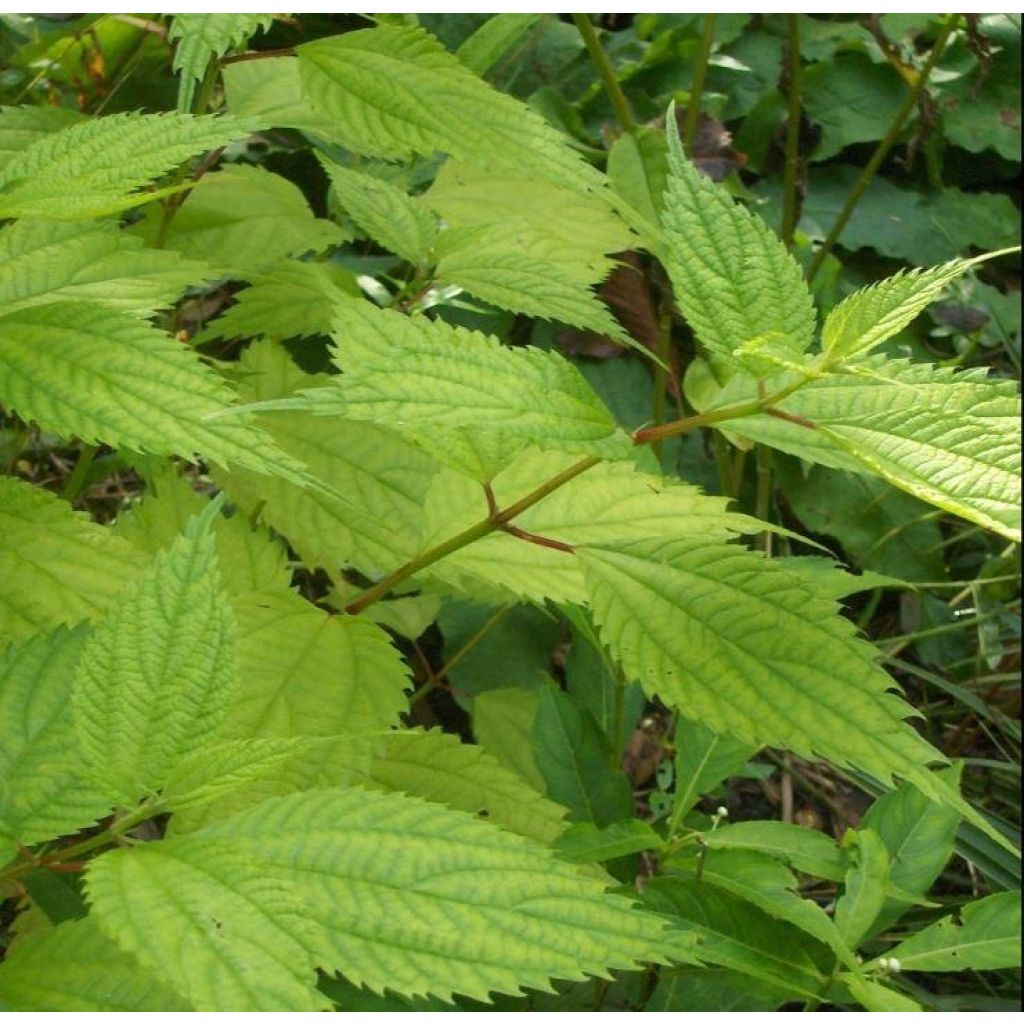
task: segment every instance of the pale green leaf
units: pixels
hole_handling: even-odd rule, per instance
[[[86,887],[94,918],[109,938],[187,1000],[197,1011],[308,1011],[329,1009],[331,1003],[315,989],[314,954],[315,928],[304,919],[300,893],[279,873],[273,873],[237,844],[209,838],[199,844],[182,839],[147,844],[135,850],[114,850],[89,864]]]
[[[265,274],[254,275],[251,286],[235,294],[236,302],[224,314],[209,322],[194,340],[194,344],[201,345],[218,338],[243,338],[263,336],[279,339],[297,338],[329,333],[337,304],[360,296],[355,279],[340,267],[329,263],[287,260]]]
[[[428,800],[484,817],[493,824],[548,845],[565,830],[565,809],[550,801],[476,745],[461,743],[457,737],[433,730],[428,732],[396,732],[382,744],[382,753],[369,764],[368,781],[374,788],[424,797]]]
[[[304,94],[317,112],[331,119],[335,131],[348,148],[363,155],[405,160],[416,153],[429,157],[439,151],[489,167],[510,169],[536,175],[579,190],[597,186],[601,179],[544,119],[510,96],[498,92],[478,78],[430,34],[416,27],[382,25],[316,40],[297,47]]]
[[[172,68],[181,74],[177,107],[179,111],[188,111],[192,104],[196,83],[202,80],[211,58],[223,56],[227,51],[238,47],[259,29],[266,30],[272,24],[273,16],[269,14],[175,14],[167,37],[176,43]]]
[[[669,153],[670,168],[662,220],[667,250],[667,267],[676,301],[721,380],[744,365],[736,350],[760,336],[775,336],[796,362],[814,336],[816,318],[813,303],[801,269],[778,237],[760,219],[735,202],[723,188],[701,174],[683,155],[675,125],[675,118],[670,116]]]
[[[672,820],[678,822],[696,805],[701,796],[716,788],[724,780],[736,774],[756,752],[757,748],[732,737],[714,732],[700,722],[680,722],[676,725],[675,740],[676,753],[674,761],[676,788],[672,806]]]
[[[315,217],[299,188],[287,179],[257,166],[236,164],[202,177],[175,216],[165,234],[164,247],[204,261],[225,275],[245,278],[268,272],[283,259],[309,252],[319,252],[344,240],[343,231],[333,222]],[[149,243],[154,243],[161,231],[162,215],[155,209],[136,228]]]
[[[457,51],[458,59],[475,74],[483,76],[499,61],[502,56],[520,42],[539,20],[540,15],[521,13],[494,14],[461,43]]]
[[[626,672],[685,716],[747,743],[789,748],[802,756],[825,756],[840,765],[856,766],[885,781],[897,774],[928,777],[922,766],[942,758],[902,720],[912,710],[890,691],[894,682],[875,664],[873,648],[856,637],[853,625],[839,616],[833,600],[818,596],[816,586],[793,571],[748,550],[698,538],[669,541],[642,541],[612,549],[582,548],[577,553],[585,568],[592,609],[605,641]]]
[[[884,906],[890,882],[890,856],[880,837],[871,828],[861,827],[849,833],[843,845],[852,863],[845,875],[843,892],[836,902],[835,913],[835,925],[852,948],[858,946],[871,931],[874,922]]]
[[[438,238],[436,277],[440,281],[459,286],[477,298],[504,309],[592,330],[614,338],[624,344],[638,347],[591,289],[590,284],[603,278],[612,264],[598,257],[587,263],[579,261],[574,244],[568,244],[549,231],[536,228],[520,218],[495,224],[449,229]]]
[[[537,712],[538,696],[537,692],[514,688],[499,688],[475,695],[472,706],[473,732],[480,746],[506,768],[518,774],[539,792],[545,791],[545,781],[537,766],[532,739],[533,725]]]
[[[961,912],[959,925],[951,915],[917,933],[887,952],[887,958],[898,960],[901,970],[939,972],[972,970],[990,970],[1021,967],[1021,894],[1018,890],[994,894],[966,905]]]
[[[343,415],[350,420],[370,420],[414,436],[428,434],[439,428],[471,428],[481,434],[523,438],[566,451],[614,457],[629,451],[628,441],[617,431],[614,419],[575,367],[560,355],[534,348],[507,349],[492,337],[421,317],[415,319],[362,302],[339,306],[335,320],[336,360],[343,373],[322,390],[307,392],[308,406],[321,415]]]
[[[88,632],[81,628],[73,632],[62,629],[6,648],[0,655],[0,834],[27,845],[73,833],[92,824],[110,811],[110,802],[81,769],[82,758],[74,728],[70,703],[74,673]]]
[[[113,221],[69,222],[21,220],[0,231],[0,307],[4,312],[63,299],[91,300],[117,310],[144,316],[172,304],[189,285],[199,283],[210,275],[206,265],[171,252],[144,249],[138,238],[119,229]]]
[[[8,642],[50,630],[56,625],[91,619],[102,613],[124,584],[141,569],[141,562],[130,546],[46,490],[9,476],[0,475],[0,649]]]
[[[981,370],[956,371],[926,364],[874,357],[847,365],[845,373],[834,373],[812,381],[778,404],[778,409],[805,422],[797,422],[763,414],[729,421],[727,430],[827,466],[877,475],[901,490],[1015,541],[1020,539],[1021,477],[1019,421],[1020,399],[1017,383],[988,376]],[[729,401],[755,397],[753,382],[738,381],[721,396]]]
[[[171,1012],[188,1010],[188,1003],[162,984],[155,973],[141,970],[138,961],[118,948],[98,927],[92,916],[79,920],[67,921],[19,941],[0,966],[0,1002],[6,1010],[28,1012],[82,1012],[97,1014],[119,1011],[150,1012]]]
[[[155,114],[128,113],[92,118],[39,138],[6,162],[0,170],[0,217],[33,217],[56,220],[75,220],[111,214],[148,202],[153,194],[137,190],[189,158],[246,136],[259,127],[258,121],[230,117],[194,116],[170,112]]]
[[[428,264],[437,236],[437,220],[427,209],[398,187],[385,180],[339,164],[321,156],[320,161],[327,173],[334,193],[343,209],[362,231],[387,250],[414,264]]]
[[[631,969],[641,960],[660,959],[661,922],[635,910],[627,899],[604,894],[604,883],[555,858],[545,847],[454,810],[398,794],[354,789],[313,791],[272,800],[193,835],[103,856],[90,867],[88,889],[96,911],[114,934],[127,934],[143,958],[159,958],[164,948],[181,949],[182,934],[211,932],[211,916],[223,921],[217,956],[233,957],[257,941],[275,949],[282,966],[306,968],[302,953],[269,944],[284,917],[273,896],[289,887],[288,906],[315,928],[316,965],[373,990],[451,998],[453,992],[487,1000],[492,992],[517,993],[520,987],[548,988],[550,977],[578,980],[616,968]],[[193,989],[210,993],[220,1009],[239,1009],[237,993],[215,983],[223,977],[206,945],[190,947],[166,966]],[[220,914],[198,899],[188,907],[167,900],[167,893],[193,878],[193,864],[204,866],[203,895],[219,904]],[[271,889],[272,900],[257,906],[242,902],[257,884]],[[283,976],[275,965],[267,981]]]
[[[615,140],[608,155],[607,172],[611,189],[634,212],[630,222],[638,231],[648,247],[656,247],[661,240],[659,225],[668,173],[667,145],[664,133],[653,127],[641,126],[636,133],[624,133]]]
[[[309,480],[300,463],[275,449],[269,438],[245,418],[207,419],[228,407],[234,397],[227,385],[207,368],[189,348],[147,323],[113,312],[96,303],[60,302],[25,309],[0,317],[0,399],[9,410],[51,432],[79,436],[82,440],[164,455],[177,454],[191,459],[197,452],[221,464],[236,463],[259,472],[276,472],[304,485]]]
[[[514,519],[515,527],[571,545],[608,544],[651,537],[691,536],[724,541],[759,527],[755,520],[727,511],[727,499],[702,494],[697,487],[640,471],[630,462],[602,463],[575,478]],[[497,531],[454,553],[427,569],[425,575],[449,585],[487,592],[496,600],[524,598],[583,604],[586,592],[579,560],[571,553],[535,544]],[[426,499],[422,540],[424,547],[432,546],[481,520],[487,509],[478,482],[443,470],[435,478]],[[564,454],[529,451],[493,479],[492,488],[499,508],[508,507],[577,462]]]
[[[648,823],[634,818],[615,822],[602,829],[587,821],[576,823],[559,837],[554,847],[560,857],[573,863],[602,862],[646,850],[658,850],[663,844],[663,840]]]
[[[258,421],[278,448],[307,465],[314,477],[328,483],[337,496],[298,486],[279,477],[257,476],[233,467],[230,473],[215,471],[214,477],[242,507],[285,536],[307,565],[325,567],[333,574],[343,565],[355,565],[371,576],[390,571],[419,552],[420,523],[428,486],[437,466],[429,456],[390,429],[372,424],[316,416],[306,411],[286,411],[262,415]],[[237,367],[242,399],[261,401],[276,399],[325,379],[303,374],[280,345],[264,342],[248,347]]]
[[[786,822],[765,820],[740,822],[725,825],[703,836],[705,845],[712,848],[761,851],[785,862],[795,869],[813,876],[838,882],[844,878],[847,865],[844,857],[834,840],[822,832]]]
[[[0,106],[0,171],[6,163],[33,143],[71,125],[87,120],[86,116],[69,108],[45,106]]]
[[[831,310],[822,327],[822,348],[831,361],[840,361],[863,355],[906,327],[929,305],[934,302],[948,285],[974,266],[1003,253],[993,253],[971,259],[958,259],[926,270],[916,269],[899,273],[850,295]]]
[[[234,621],[219,584],[211,525],[217,506],[212,504],[202,515],[192,520],[184,533],[125,589],[88,641],[74,677],[74,722],[88,766],[107,795],[127,806],[164,784],[171,769],[184,755],[209,741],[219,730],[235,693]]]
[[[845,985],[853,998],[867,1010],[875,1012],[919,1012],[923,1009],[919,1003],[900,992],[857,974],[841,973],[836,976],[837,983]]]

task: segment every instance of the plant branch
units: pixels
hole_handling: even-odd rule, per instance
[[[787,248],[792,248],[797,219],[797,185],[799,166],[799,139],[801,116],[801,87],[802,69],[800,51],[800,14],[788,14],[787,71],[787,117],[783,187],[783,206],[781,236]]]
[[[704,14],[703,30],[687,107],[684,128],[684,151],[690,159],[694,158],[693,148],[699,121],[700,109],[706,78],[708,63],[714,41],[715,13]]]
[[[666,402],[666,390],[668,382],[668,367],[670,358],[672,317],[666,301],[660,310],[656,351],[659,361],[655,363],[653,375],[652,408],[652,425],[657,426],[663,422]],[[652,445],[655,455],[661,460],[660,441],[656,440]]]
[[[636,132],[637,126],[628,101],[616,76],[610,61],[599,40],[589,16],[584,13],[573,13],[573,20],[577,27],[601,80],[605,91],[608,96],[620,125],[625,132],[632,134]]]
[[[917,105],[930,74],[942,53],[951,34],[959,24],[960,15],[953,14],[941,30],[924,65],[907,93],[886,134],[879,144],[850,192],[838,217],[813,258],[807,273],[808,283],[812,282],[844,229],[859,201],[890,150],[896,142],[908,117]]]
[[[267,59],[280,56],[293,56],[295,51],[293,47],[284,47],[282,48],[272,49],[233,54],[222,57],[218,62],[221,66],[233,63],[256,60]]]

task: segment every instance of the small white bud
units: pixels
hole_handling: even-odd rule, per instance
[[[719,806],[716,810],[715,815],[717,818],[722,819],[729,817],[729,812],[727,808],[723,806]]]
[[[897,958],[893,957],[888,959],[888,968],[891,973],[900,973],[902,969],[900,961]]]

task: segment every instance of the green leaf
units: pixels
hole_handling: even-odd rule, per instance
[[[60,630],[8,647],[0,653],[0,835],[29,845],[75,832],[96,822],[110,810],[110,801],[81,770],[82,758],[71,714],[72,679],[87,636],[87,630]]]
[[[280,873],[272,873],[236,845],[213,837],[200,844],[183,839],[147,844],[145,849],[112,851],[89,864],[86,886],[94,917],[107,936],[188,1001],[196,1011],[311,1011],[329,1008],[329,1001],[315,990],[315,926],[304,920],[300,894]]]
[[[385,791],[413,795],[485,818],[493,824],[548,845],[565,831],[565,809],[551,802],[478,746],[459,742],[458,737],[433,730],[393,733],[384,743],[382,753],[369,764],[368,784]]]
[[[228,407],[233,397],[227,385],[207,368],[190,349],[150,324],[113,312],[96,303],[60,302],[20,310],[0,317],[0,401],[26,420],[34,420],[43,429],[91,441],[162,455],[177,454],[191,459],[197,452],[222,464],[236,463],[259,472],[276,472],[301,485],[309,481],[300,463],[276,450],[268,437],[245,419],[208,420]]]
[[[629,675],[638,678],[650,695],[657,694],[686,717],[753,745],[785,746],[804,756],[822,755],[841,765],[857,766],[884,780],[896,773],[917,777],[926,763],[941,757],[901,719],[912,710],[889,691],[893,682],[875,665],[873,648],[856,637],[852,625],[836,614],[836,605],[796,572],[742,548],[696,539],[642,541],[612,549],[584,548],[577,551],[586,571],[591,606],[606,643]]]
[[[87,120],[85,115],[65,107],[35,106],[0,106],[0,170],[14,157],[19,154],[33,143],[67,127]]]
[[[299,188],[285,178],[256,166],[235,164],[201,178],[166,230],[163,247],[203,260],[225,275],[246,278],[271,271],[282,259],[310,252],[319,252],[345,240],[339,225],[314,216]],[[153,209],[135,229],[152,245],[160,235],[162,215]]]
[[[827,982],[812,956],[822,947],[801,930],[772,918],[747,902],[719,889],[702,885],[699,880],[676,876],[649,879],[643,890],[644,906],[669,918],[682,935],[691,940],[693,952],[701,961],[735,970],[803,999],[818,999]]]
[[[539,698],[537,693],[516,688],[505,688],[486,691],[474,697],[472,706],[473,730],[476,739],[485,752],[496,758],[500,764],[521,776],[537,791],[546,791],[545,780],[537,765],[533,739],[533,727],[536,719]]]
[[[142,564],[130,546],[46,490],[9,476],[0,475],[0,648],[10,641],[47,631],[60,624],[70,624],[93,618],[104,611],[126,581],[136,574]]]
[[[9,1011],[87,1012],[96,1014],[116,1011],[167,1012],[188,1010],[188,1004],[160,982],[155,974],[141,970],[138,962],[103,934],[92,916],[81,920],[69,921],[26,937],[13,947],[0,967],[0,1003]]]
[[[619,820],[633,817],[633,800],[629,781],[621,770],[611,764],[608,741],[589,712],[552,683],[540,690],[536,717],[533,724],[534,753],[537,766],[545,781],[548,796],[570,809],[570,821],[589,821],[601,829]]]
[[[400,188],[381,178],[352,169],[321,156],[320,161],[328,175],[333,191],[341,206],[361,230],[387,250],[414,264],[423,265],[429,262],[437,236],[437,222],[430,212]]]
[[[632,969],[638,960],[659,959],[660,922],[633,909],[628,901],[604,893],[603,883],[556,859],[546,848],[458,812],[406,796],[355,789],[314,791],[274,800],[190,836],[104,855],[90,865],[87,886],[94,910],[106,928],[148,962],[158,961],[176,984],[191,991],[193,1004],[233,1010],[252,1005],[254,992],[275,1009],[296,1009],[299,981],[309,976],[305,934],[296,943],[291,915],[298,914],[310,925],[318,966],[373,990],[451,998],[453,992],[487,1000],[492,992],[517,992],[521,986],[547,988],[551,976],[575,980],[613,968]],[[264,961],[241,990],[223,965],[253,951]],[[201,892],[189,904],[167,901],[168,891]]]
[[[845,859],[834,840],[822,832],[785,822],[765,820],[740,822],[721,826],[713,832],[704,833],[703,840],[708,848],[761,851],[785,862],[798,871],[832,881],[840,881],[844,878],[847,867]]]
[[[725,969],[702,966],[698,968],[683,968],[659,972],[658,982],[644,1010],[656,1012],[764,1012],[774,1011],[789,998],[788,990],[776,988],[760,979],[755,980],[742,973]]]
[[[253,276],[251,286],[235,294],[236,302],[222,315],[207,323],[192,344],[201,345],[219,338],[243,338],[264,336],[280,340],[329,333],[337,304],[360,296],[359,289],[351,275],[335,264],[286,260],[267,273]]]
[[[363,155],[405,160],[417,153],[428,157],[438,151],[488,167],[524,171],[578,190],[594,187],[600,179],[545,120],[515,99],[491,89],[422,29],[406,26],[382,25],[316,40],[296,47],[304,93],[316,111],[334,121],[335,131],[348,148]]]
[[[476,75],[483,76],[536,25],[540,16],[535,14],[515,13],[503,13],[492,16],[463,41],[456,52],[459,60]]]
[[[875,474],[901,490],[1015,541],[1020,539],[1020,444],[1016,427],[1020,416],[1020,399],[1016,383],[987,376],[980,369],[956,372],[949,368],[872,357],[847,367],[847,372],[814,379],[776,407],[814,426],[762,414],[729,421],[729,431],[828,466]],[[754,397],[753,384],[737,382],[728,399]]]
[[[727,735],[718,734],[699,722],[679,721],[675,734],[676,753],[674,763],[676,783],[676,790],[672,806],[672,821],[679,822],[696,805],[701,796],[716,788],[722,781],[736,774],[756,752],[756,747]]]
[[[957,923],[952,915],[915,934],[886,953],[889,960],[898,959],[901,970],[937,972],[1012,968],[1021,966],[1021,895],[1019,891],[994,894],[966,905],[961,912],[961,924]],[[880,960],[874,960],[870,966],[878,965]]]
[[[75,220],[112,214],[151,201],[155,194],[136,190],[195,155],[247,136],[258,127],[258,123],[247,119],[167,113],[152,114],[124,113],[82,121],[37,139],[6,162],[0,171],[0,217],[34,217],[53,220]]]
[[[795,362],[807,348],[815,334],[816,314],[801,269],[781,241],[761,220],[736,203],[726,191],[706,178],[683,155],[674,117],[670,117],[669,154],[670,168],[662,222],[666,238],[668,271],[676,300],[720,380],[743,367],[745,360],[739,349],[759,339],[769,338]]]
[[[666,137],[662,131],[642,126],[636,133],[625,133],[616,140],[608,154],[607,173],[612,190],[644,218],[645,224],[632,224],[640,233],[649,247],[659,238],[658,226],[664,204],[664,194],[669,172]]]
[[[857,947],[872,930],[872,926],[885,905],[891,870],[889,853],[878,834],[871,829],[861,826],[855,831],[851,831],[844,842],[853,863],[846,873],[843,893],[836,902],[835,915],[836,926],[850,947]]]
[[[234,622],[220,588],[210,522],[218,507],[212,503],[202,515],[193,520],[182,536],[129,585],[87,643],[76,672],[73,699],[75,725],[87,764],[105,793],[126,807],[163,785],[179,758],[203,745],[218,732],[234,695],[235,677]]]
[[[244,509],[284,535],[306,564],[325,567],[334,574],[343,565],[355,565],[370,576],[382,575],[418,554],[423,504],[436,463],[425,453],[392,430],[372,424],[316,416],[307,411],[285,411],[261,416],[258,421],[279,449],[308,466],[317,479],[330,483],[332,494],[314,491],[282,478],[258,476],[233,467],[230,473],[216,471],[214,477]],[[282,346],[264,342],[249,346],[238,365],[241,398],[259,401],[279,398],[324,379],[302,373]]]
[[[651,355],[627,334],[590,288],[590,282],[602,279],[611,268],[611,261],[580,263],[576,245],[567,243],[550,231],[535,228],[521,218],[500,223],[448,229],[439,237],[437,249],[439,257],[435,272],[437,279],[461,287],[477,298],[503,309],[595,331]]]
[[[646,822],[634,819],[616,821],[603,828],[586,821],[575,824],[560,836],[553,847],[561,858],[573,863],[603,862],[645,850],[659,849],[663,844],[663,840]]]
[[[891,863],[890,880],[893,885],[914,896],[924,896],[953,855],[959,816],[952,810],[931,800],[910,784],[904,784],[875,801],[862,819],[861,824],[879,836],[889,853]],[[890,898],[874,923],[872,931],[876,933],[887,928],[908,909],[908,903]],[[952,770],[959,777],[959,766]]]
[[[837,982],[846,986],[854,1000],[864,1006],[867,1010],[877,1012],[919,1012],[923,1009],[920,1004],[905,995],[875,981],[870,980],[855,974],[841,973],[836,976]]]
[[[222,57],[228,50],[237,48],[259,29],[267,30],[274,19],[270,14],[193,14],[175,14],[167,37],[176,44],[172,69],[181,74],[177,106],[179,111],[188,111],[191,107],[196,85],[204,76],[211,58]]]
[[[629,449],[625,438],[617,433],[613,418],[573,366],[560,355],[534,348],[506,349],[492,337],[421,317],[414,319],[361,302],[339,306],[335,320],[336,362],[345,371],[326,388],[305,393],[309,407],[321,415],[344,415],[347,419],[377,422],[416,436],[447,428],[471,428],[481,434],[523,438],[568,451],[614,457]]]
[[[917,269],[899,273],[850,295],[828,314],[822,329],[822,348],[830,364],[864,355],[905,328],[929,305],[938,298],[946,286],[977,264],[1004,254],[1006,250],[970,259],[959,259],[925,270]]]
[[[656,536],[668,538],[686,535],[724,541],[759,528],[756,520],[727,511],[727,499],[702,494],[697,487],[640,471],[629,461],[599,464],[569,482],[514,519],[515,527],[572,545],[601,545]],[[424,575],[457,587],[490,592],[499,603],[511,598],[584,604],[586,594],[582,568],[576,555],[529,542],[497,531],[454,553],[429,568]],[[425,503],[422,546],[431,547],[479,521],[486,510],[478,482],[443,470],[433,480]],[[494,478],[491,485],[499,507],[509,506],[576,462],[571,456],[530,450]]]
[[[108,221],[69,223],[23,220],[0,231],[0,307],[5,312],[64,299],[95,301],[113,309],[144,316],[171,305],[189,285],[199,283],[210,275],[206,265],[171,252],[144,249],[139,239]]]

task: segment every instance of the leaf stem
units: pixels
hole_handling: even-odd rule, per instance
[[[788,14],[787,69],[787,117],[783,187],[783,206],[781,236],[787,248],[792,248],[793,240],[798,217],[797,208],[797,183],[799,167],[799,139],[801,116],[801,88],[802,68],[800,50],[800,14]]]
[[[98,451],[98,446],[90,444],[83,444],[78,458],[72,471],[67,478],[60,492],[60,498],[72,504],[76,501],[84,487],[88,474]]]
[[[663,422],[666,402],[666,392],[668,381],[668,368],[670,355],[672,318],[666,302],[660,311],[656,349],[656,355],[660,361],[654,364],[652,399],[652,424],[656,426]],[[659,461],[661,456],[661,440],[655,440],[652,444],[652,448]]]
[[[758,444],[756,448],[756,460],[757,480],[755,506],[755,517],[766,523],[770,517],[773,492],[772,481],[773,477],[772,456],[772,450],[764,445]],[[758,536],[758,545],[769,557],[771,554],[772,534],[770,530],[765,530]]]
[[[714,41],[714,32],[716,16],[713,12],[704,16],[702,35],[690,91],[690,97],[687,103],[686,116],[684,127],[684,151],[690,159],[694,158],[693,147],[699,122],[700,108],[705,85],[708,64]]]
[[[892,147],[896,142],[908,117],[917,104],[930,74],[942,53],[950,36],[959,24],[960,14],[953,14],[942,28],[924,64],[896,114],[885,136],[878,145],[848,196],[840,213],[815,255],[808,269],[807,280],[811,283],[840,236],[863,194]]]
[[[616,76],[610,61],[598,38],[589,15],[584,13],[572,13],[573,20],[577,27],[601,80],[605,91],[608,96],[620,125],[625,132],[632,134],[636,132],[637,126],[628,101]]]

